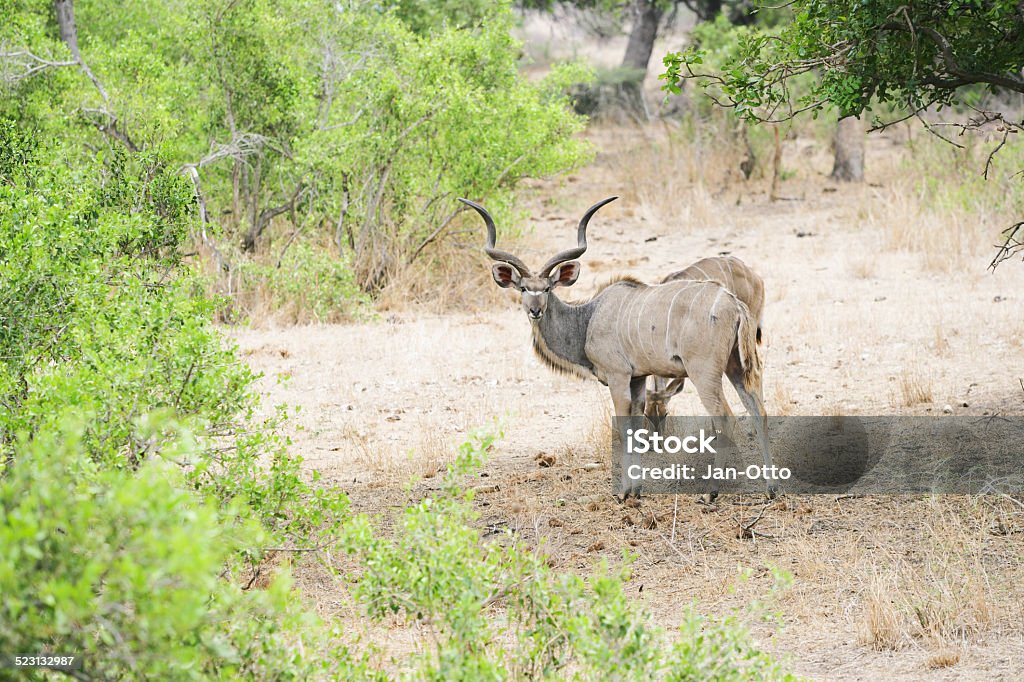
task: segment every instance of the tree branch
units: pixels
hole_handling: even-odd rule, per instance
[[[10,51],[5,47],[0,52],[0,63],[5,67],[0,73],[0,81],[11,84],[31,77],[40,72],[49,68],[55,68],[78,65],[78,61],[59,61],[38,56],[27,49]],[[21,70],[17,71],[9,69],[7,65],[11,65]]]

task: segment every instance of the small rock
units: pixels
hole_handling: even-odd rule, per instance
[[[961,402],[960,405],[961,407],[965,408],[969,407],[969,403],[965,402]]]
[[[953,413],[953,409],[951,405],[947,404],[943,406],[943,413],[946,414],[951,414]]]
[[[598,463],[588,463],[583,465],[582,469],[585,471],[594,471],[602,468],[602,465]]]

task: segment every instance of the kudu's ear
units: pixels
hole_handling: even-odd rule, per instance
[[[517,287],[519,286],[521,278],[517,270],[510,265],[505,263],[497,263],[492,266],[492,275],[496,283],[502,288]]]
[[[553,273],[549,278],[550,283],[552,287],[563,286],[570,286],[576,282],[581,270],[581,264],[577,261],[568,261],[557,266]]]

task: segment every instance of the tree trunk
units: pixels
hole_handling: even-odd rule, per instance
[[[722,10],[723,0],[697,0],[694,8],[699,21],[713,21]]]
[[[643,95],[643,85],[663,11],[656,0],[634,0],[633,8],[634,18],[622,64],[622,68],[638,71],[638,76],[635,82],[631,79],[624,87],[627,91],[623,94],[631,101],[638,111],[646,114],[647,110]]]
[[[750,26],[755,24],[758,16],[756,11],[757,7],[751,0],[741,0],[729,8],[728,18],[731,24],[735,26]]]
[[[833,180],[849,182],[862,182],[864,177],[865,132],[862,121],[855,117],[846,117],[839,120],[833,140],[834,152],[834,164],[831,176]]]
[[[663,11],[658,5],[657,0],[634,0],[634,20],[622,64],[624,68],[638,69],[646,72],[658,31],[659,24]]]
[[[54,0],[53,4],[61,40],[67,45],[72,55],[76,60],[80,60],[80,53],[77,40],[77,32],[75,20],[73,0]]]

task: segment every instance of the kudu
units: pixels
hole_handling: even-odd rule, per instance
[[[730,291],[715,281],[678,280],[651,286],[626,277],[604,286],[588,302],[566,303],[551,293],[555,288],[575,284],[582,266],[576,259],[587,250],[586,232],[589,221],[598,210],[618,197],[610,197],[590,207],[577,225],[577,247],[557,253],[534,274],[516,255],[496,249],[496,227],[486,208],[466,199],[459,200],[477,211],[486,224],[488,237],[485,252],[493,259],[492,276],[499,287],[518,289],[532,328],[534,350],[554,370],[596,378],[610,389],[615,415],[622,417],[642,417],[648,376],[691,379],[705,408],[712,417],[733,415],[724,395],[722,377],[727,376],[755,421],[765,465],[772,466],[767,439],[767,422],[762,398],[761,363],[756,344],[756,322],[745,305]],[[725,419],[726,436],[733,442],[731,420]]]
[[[701,259],[682,270],[671,273],[663,279],[662,283],[680,280],[708,280],[717,282],[736,295],[747,307],[752,317],[756,322],[756,340],[760,344],[762,335],[761,327],[765,296],[763,279],[741,260],[733,256],[715,256]],[[659,426],[668,413],[667,408],[669,400],[683,390],[686,378],[670,379],[663,377],[653,377],[649,380],[646,398],[645,415],[655,424]]]

